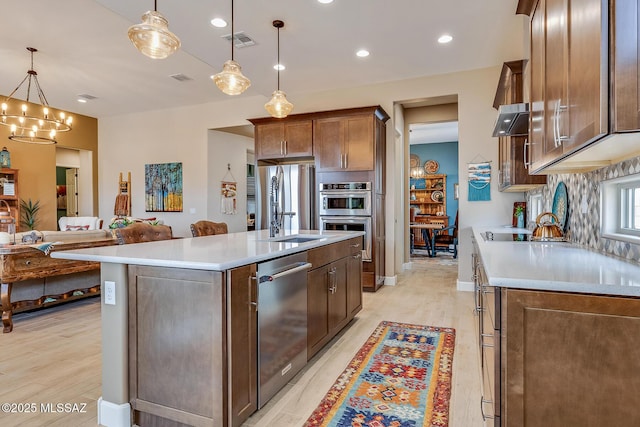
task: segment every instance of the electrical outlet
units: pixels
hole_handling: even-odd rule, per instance
[[[108,305],[116,305],[116,295],[115,282],[111,281],[105,281],[104,286],[105,304]]]

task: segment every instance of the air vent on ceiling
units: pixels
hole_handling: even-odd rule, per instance
[[[98,98],[94,96],[89,94],[80,94],[76,96],[80,99],[82,99],[87,100],[87,101],[96,99]]]
[[[251,37],[247,35],[243,32],[236,32],[233,37],[234,41],[234,47],[239,48],[249,47],[255,45],[256,43]],[[229,33],[228,35],[221,36],[228,41],[231,41],[232,36]]]
[[[178,81],[183,82],[193,80],[192,78],[184,74],[181,73],[175,74],[168,76]]]

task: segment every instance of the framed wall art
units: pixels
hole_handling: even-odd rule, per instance
[[[145,212],[183,212],[183,193],[182,170],[182,163],[164,163],[162,164],[149,164],[145,165]]]

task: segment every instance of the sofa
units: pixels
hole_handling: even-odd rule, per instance
[[[78,217],[70,217],[64,216],[59,218],[58,222],[60,231],[73,231],[96,230],[100,230],[103,224],[103,220],[97,217],[82,216]]]
[[[18,312],[41,308],[81,298],[100,295],[100,263],[54,259],[49,256],[49,251],[84,248],[117,244],[111,230],[89,229],[80,231],[31,231],[15,234],[16,245],[5,245],[0,248],[0,276],[1,280],[0,297],[0,305],[2,312],[3,331],[7,333],[13,329],[12,314]],[[28,243],[22,243],[24,238]]]

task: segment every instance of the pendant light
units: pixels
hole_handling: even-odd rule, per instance
[[[272,24],[277,30],[278,35],[277,42],[277,63],[276,67],[277,71],[277,90],[273,92],[271,100],[265,104],[265,108],[273,118],[285,118],[293,109],[293,105],[286,98],[286,94],[280,90],[280,69],[282,68],[280,62],[280,39],[279,35],[280,29],[284,27],[284,22],[279,20],[274,20]]]
[[[234,60],[234,45],[235,41],[234,26],[234,5],[232,0],[231,3],[231,59],[226,61],[223,65],[223,70],[219,73],[211,77],[219,89],[224,93],[230,95],[238,95],[244,92],[251,84],[250,80],[242,74],[240,65]]]
[[[168,29],[168,22],[166,18],[157,11],[157,0],[154,0],[154,11],[148,11],[142,15],[142,23],[131,26],[128,31],[128,36],[131,41],[141,53],[153,59],[164,59],[180,48],[181,43],[178,37]]]

